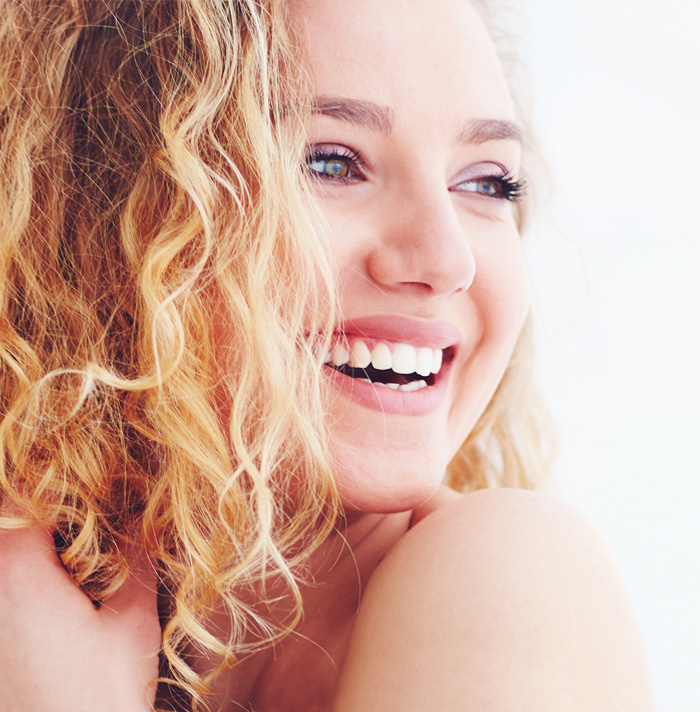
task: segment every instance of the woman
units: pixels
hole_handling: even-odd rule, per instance
[[[491,483],[532,485],[523,454],[537,445],[523,406],[528,291],[519,238],[521,133],[498,60],[478,8],[465,0],[278,2],[22,2],[3,8],[3,360],[3,505],[0,672],[7,710],[120,710],[169,709],[328,710],[652,710],[653,706],[636,628],[612,564],[588,525],[564,506],[530,493],[492,489],[464,496],[440,486],[451,460],[450,483],[466,491]],[[161,642],[163,683],[155,687]]]

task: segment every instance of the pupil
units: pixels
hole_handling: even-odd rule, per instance
[[[348,167],[344,162],[336,160],[328,163],[326,169],[326,173],[334,176],[343,177],[347,175],[348,171]]]

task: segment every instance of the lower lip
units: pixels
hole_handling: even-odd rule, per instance
[[[347,376],[328,366],[324,366],[324,373],[347,397],[365,407],[387,414],[414,416],[424,415],[435,411],[441,406],[445,398],[447,389],[446,368],[441,369],[440,378],[431,386],[426,386],[416,391],[406,392],[368,383]]]

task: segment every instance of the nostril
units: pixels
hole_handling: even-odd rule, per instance
[[[432,292],[432,286],[425,282],[421,282],[401,281],[396,285],[402,288],[406,291],[411,291],[417,294],[427,294]]]

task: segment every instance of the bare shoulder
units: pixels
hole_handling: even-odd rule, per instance
[[[431,549],[431,560],[445,560],[455,557],[479,555],[480,563],[498,570],[508,565],[508,555],[535,553],[534,547],[552,548],[554,553],[561,553],[565,546],[597,546],[601,554],[607,550],[595,529],[576,509],[548,495],[523,490],[503,488],[483,490],[465,495],[442,491],[426,505],[418,520],[418,524],[399,542],[391,557],[399,561],[404,557],[411,561],[423,549]],[[499,553],[499,557],[483,557],[490,553]]]
[[[333,712],[351,712],[368,709],[409,712],[473,710],[539,712],[545,709],[651,712],[654,707],[642,645],[630,603],[605,544],[590,523],[574,509],[546,495],[514,490],[487,490],[454,499],[435,509],[404,536],[374,573],[362,603]]]

